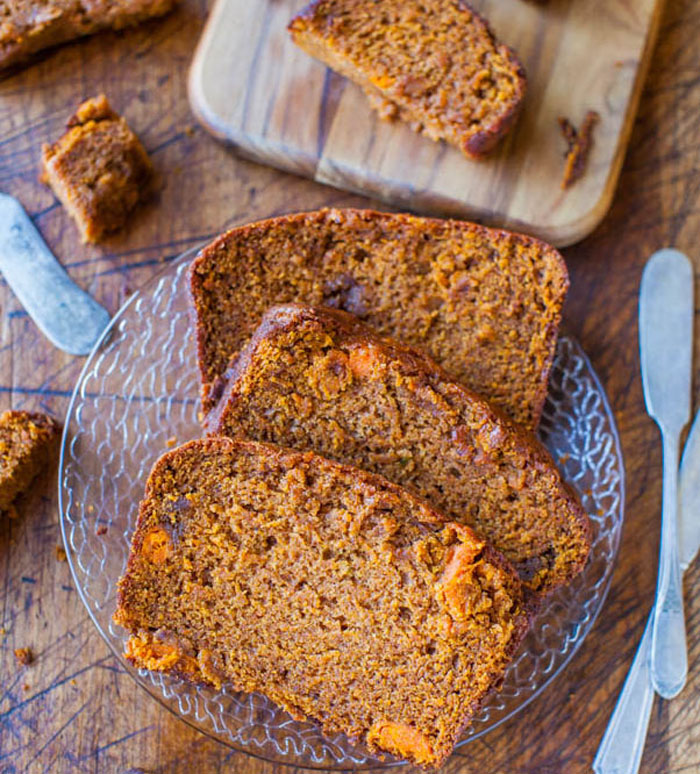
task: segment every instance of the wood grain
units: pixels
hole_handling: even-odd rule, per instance
[[[232,225],[287,212],[324,206],[363,206],[372,202],[240,160],[198,128],[186,102],[187,69],[206,15],[206,2],[183,0],[178,11],[164,20],[119,35],[109,34],[64,47],[0,81],[0,188],[19,197],[72,277],[114,313],[126,295],[155,273],[162,261]],[[455,755],[444,770],[450,774],[587,774],[650,610],[655,581],[661,495],[661,453],[657,428],[644,412],[637,349],[637,292],[644,261],[656,248],[670,244],[688,252],[700,273],[700,78],[700,9],[694,0],[668,0],[618,191],[609,214],[591,238],[564,252],[573,278],[565,322],[586,348],[609,394],[620,429],[627,472],[627,516],[618,563],[603,613],[572,663],[547,691],[516,717]],[[117,664],[88,618],[65,563],[57,561],[54,551],[60,541],[54,468],[20,505],[18,519],[0,521],[0,672],[0,773],[102,774],[106,772],[281,774],[289,770],[231,751],[192,730],[148,697]],[[126,230],[101,248],[81,246],[76,229],[38,180],[40,143],[56,138],[75,105],[103,89],[142,137],[164,181],[160,197],[141,211]],[[44,410],[62,418],[83,361],[55,351],[38,333],[4,283],[0,281],[0,406]],[[694,774],[700,770],[700,561],[695,561],[685,580],[690,650],[690,683],[676,701],[655,703],[642,774]],[[36,662],[23,670],[15,665],[12,649],[29,645],[36,653]],[[700,397],[700,378],[695,377],[695,407]],[[700,354],[700,326],[696,326],[696,356]]]
[[[553,0],[545,5],[519,0],[481,0],[473,4],[490,19],[499,38],[516,49],[528,72],[529,89],[523,113],[515,130],[488,160],[469,161],[456,149],[417,135],[407,126],[380,120],[359,88],[312,59],[291,42],[285,26],[307,0],[217,0],[197,51],[190,76],[190,95],[193,108],[205,126],[246,156],[342,189],[373,195],[391,204],[433,214],[466,217],[535,234],[561,247],[583,238],[600,222],[611,202],[657,30],[661,0],[575,0]],[[560,186],[564,168],[565,145],[556,119],[564,115],[578,126],[589,109],[601,114],[587,172],[577,184],[564,191]]]

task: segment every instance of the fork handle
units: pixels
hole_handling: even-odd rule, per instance
[[[599,747],[593,763],[593,771],[597,774],[637,774],[640,766],[653,704],[654,692],[651,681],[649,662],[651,647],[651,627],[654,613],[653,609],[647,622],[641,641],[614,710]]]
[[[683,590],[679,559],[677,530],[678,516],[678,451],[680,431],[670,430],[662,427],[663,447],[663,489],[662,522],[659,568],[656,599],[653,614],[650,666],[652,684],[659,695],[666,699],[670,699],[679,694],[686,682],[688,666],[686,633],[683,604]]]

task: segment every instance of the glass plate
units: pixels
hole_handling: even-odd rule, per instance
[[[147,692],[188,723],[233,748],[274,761],[309,767],[353,769],[374,767],[381,763],[341,735],[325,738],[313,722],[296,722],[264,697],[194,686],[163,675],[136,670],[123,658],[126,634],[110,620],[116,605],[116,583],[125,567],[138,504],[151,466],[168,447],[199,436],[198,374],[188,315],[187,267],[195,251],[190,251],[169,264],[164,271],[128,299],[85,364],[69,406],[65,424],[59,474],[59,498],[62,531],[76,585],[92,619],[122,665]],[[506,675],[501,691],[493,693],[465,732],[460,746],[478,738],[523,708],[560,673],[583,642],[604,603],[617,553],[623,518],[623,465],[616,427],[604,391],[585,354],[573,338],[560,337],[540,434],[565,476],[578,491],[594,525],[593,551],[588,565],[570,586],[555,593],[533,626]]]

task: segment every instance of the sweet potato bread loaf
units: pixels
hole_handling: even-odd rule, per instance
[[[528,626],[520,582],[504,559],[466,527],[450,523],[417,498],[384,479],[319,457],[262,444],[218,438],[193,441],[161,457],[149,477],[124,577],[120,581],[115,621],[131,632],[126,655],[135,665],[213,684],[230,682],[239,691],[262,692],[297,718],[316,718],[328,733],[342,731],[378,752],[389,752],[426,766],[438,765],[449,755],[462,729],[491,687],[498,682]]]
[[[532,428],[539,422],[569,278],[559,252],[539,240],[463,222],[357,210],[323,210],[272,219],[233,229],[205,248],[191,266],[191,291],[204,411],[210,411],[226,386],[228,364],[252,334],[269,305],[292,302],[343,309],[365,320],[380,333],[424,349],[448,372],[490,400],[517,421]]]
[[[359,84],[383,118],[399,118],[433,140],[444,140],[458,147],[467,157],[479,157],[490,151],[515,122],[526,91],[525,72],[513,51],[497,41],[483,18],[461,0],[315,0],[290,22],[289,28],[293,41],[312,56]]]
[[[43,49],[107,29],[118,29],[135,25],[153,17],[163,15],[173,7],[175,0],[12,0],[2,3],[2,17],[0,25],[0,68],[20,63]]]
[[[472,527],[512,562],[524,584],[541,596],[572,579],[583,567],[590,549],[589,521],[575,495],[564,483],[549,455],[535,437],[514,425],[480,398],[468,391],[420,352],[380,338],[366,326],[344,312],[291,305],[272,308],[233,367],[231,379],[218,408],[207,417],[207,430],[213,434],[249,438],[315,452],[382,475],[416,492],[452,520]]]
[[[6,411],[0,417],[0,511],[6,511],[17,496],[28,488],[32,481],[48,462],[52,449],[57,443],[60,431],[58,424],[50,417],[44,414],[21,411]]]

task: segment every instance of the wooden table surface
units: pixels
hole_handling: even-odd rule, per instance
[[[234,224],[305,208],[367,204],[365,200],[242,161],[195,126],[186,98],[187,67],[208,9],[205,0],[185,0],[169,18],[129,32],[104,35],[54,51],[29,67],[0,79],[0,189],[18,196],[71,276],[114,313],[128,293],[156,272],[160,262]],[[686,251],[700,268],[700,6],[692,0],[669,0],[622,176],[610,215],[590,238],[564,252],[573,278],[565,321],[587,350],[610,396],[621,435],[627,474],[627,518],[610,594],[601,617],[569,667],[544,694],[508,723],[454,755],[444,771],[486,774],[577,774],[588,770],[641,635],[655,585],[661,491],[661,457],[658,433],[644,411],[637,348],[637,292],[644,260],[655,249],[670,244]],[[56,559],[60,536],[54,468],[19,505],[17,518],[0,523],[0,772],[237,772],[253,774],[283,770],[226,748],[196,732],[153,702],[115,662],[80,601],[66,563]],[[41,143],[57,137],[69,112],[80,100],[104,90],[145,141],[163,181],[160,197],[136,215],[128,230],[99,248],[83,247],[64,211],[37,181]],[[44,410],[62,418],[83,361],[55,350],[38,332],[4,283],[0,285],[0,406]],[[690,644],[690,680],[682,695],[671,703],[656,700],[642,770],[647,774],[700,771],[700,560],[686,574],[686,598]],[[30,646],[36,661],[24,669],[15,665],[13,649]],[[693,396],[700,399],[700,381],[697,377]]]

